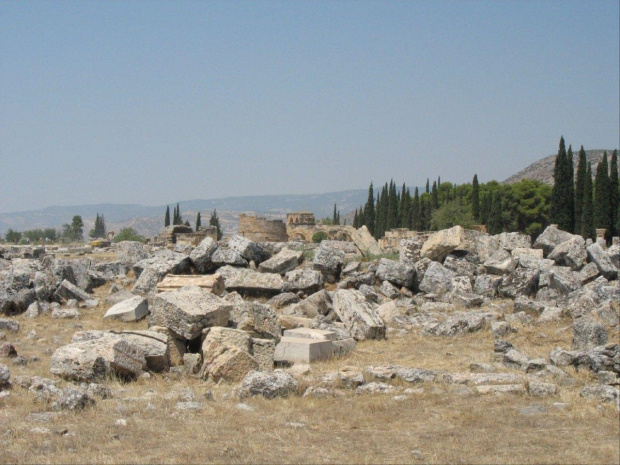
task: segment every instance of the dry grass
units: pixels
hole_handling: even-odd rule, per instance
[[[321,399],[294,397],[269,401],[256,397],[243,402],[253,410],[240,409],[229,384],[218,385],[163,374],[125,384],[115,379],[107,383],[115,392],[114,399],[98,400],[96,406],[77,414],[65,413],[45,424],[28,420],[28,413],[49,411],[49,406],[36,400],[26,391],[15,386],[9,398],[0,401],[0,462],[35,463],[353,463],[619,463],[620,455],[618,413],[613,405],[602,405],[579,397],[580,390],[592,379],[588,372],[570,372],[576,379],[575,386],[562,387],[558,397],[541,399],[518,395],[459,396],[451,386],[440,384],[420,384],[424,391],[396,401],[392,395],[356,395],[349,390],[344,397]],[[392,330],[387,341],[369,341],[359,344],[355,351],[342,359],[312,364],[312,378],[345,365],[360,366],[390,364],[466,373],[471,362],[493,363],[493,341],[489,330],[454,338],[424,337],[415,332],[402,333]],[[45,315],[32,321],[19,316],[22,327],[17,337],[9,336],[21,355],[41,357],[39,361],[20,367],[9,364],[13,377],[20,375],[53,377],[49,371],[50,352],[69,341],[79,325],[84,329],[124,328],[127,324],[103,322],[104,306],[93,310],[83,310],[81,320],[54,320]],[[524,327],[506,339],[531,357],[545,356],[554,346],[570,347],[572,333],[569,320],[540,326]],[[177,411],[176,402],[184,399],[185,389],[194,393],[198,400],[210,389],[216,400],[203,402],[203,411]],[[42,340],[30,340],[25,337],[34,329]],[[37,426],[50,429],[48,435],[31,431]],[[542,413],[528,414],[527,407],[541,408]],[[130,327],[146,329],[145,321]],[[108,291],[106,287],[96,290],[101,297]],[[116,425],[118,419],[126,419],[127,426]],[[59,435],[56,430],[68,430],[69,434]],[[554,403],[567,404],[559,409]]]

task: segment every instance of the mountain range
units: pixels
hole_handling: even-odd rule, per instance
[[[352,221],[351,211],[366,203],[368,192],[366,188],[318,194],[296,195],[276,195],[233,197],[213,199],[197,199],[178,202],[184,220],[189,220],[193,226],[197,212],[201,212],[202,223],[207,224],[211,214],[216,208],[222,229],[229,234],[238,231],[238,221],[239,213],[252,213],[271,219],[284,219],[287,213],[298,211],[312,211],[318,219],[332,216],[334,203],[341,213],[341,217]],[[121,228],[132,227],[140,234],[149,237],[155,236],[163,226],[166,205],[150,206],[131,204],[113,204],[106,203],[92,205],[52,206],[37,210],[5,213],[0,213],[0,235],[10,229],[21,231],[38,228],[54,227],[60,229],[63,224],[70,223],[74,214],[83,217],[85,236],[94,225],[94,220],[97,213],[104,215],[107,229],[118,232]],[[506,185],[524,179],[533,179],[552,184],[555,155],[551,155],[541,159],[503,181]],[[587,150],[586,154],[587,160],[591,162],[594,174],[605,150]],[[572,156],[576,167],[578,151]],[[607,150],[609,156],[613,150]],[[176,202],[169,206],[174,207]]]

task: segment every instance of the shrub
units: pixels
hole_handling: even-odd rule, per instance
[[[323,231],[317,231],[312,237],[312,241],[315,243],[319,243],[323,241],[324,240],[328,239],[328,234]]]
[[[145,242],[146,240],[145,238],[137,233],[134,228],[128,227],[130,228],[122,228],[118,235],[115,236],[114,240],[115,242],[128,241],[134,241]]]

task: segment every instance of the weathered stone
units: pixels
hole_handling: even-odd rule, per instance
[[[131,267],[136,263],[148,257],[148,255],[143,244],[139,242],[133,241],[122,241],[116,245],[117,251],[117,259],[122,263],[127,266]]]
[[[262,262],[269,258],[269,254],[259,245],[245,237],[238,235],[233,235],[229,241],[228,246],[229,248],[238,252],[243,258],[249,262],[252,261],[258,266]]]
[[[476,265],[473,263],[465,259],[459,258],[452,254],[449,254],[445,259],[443,263],[444,267],[454,272],[458,276],[464,276],[468,277],[473,278],[476,273]]]
[[[247,352],[236,346],[218,342],[207,338],[202,346],[203,365],[201,375],[203,379],[211,378],[216,382],[223,380],[230,382],[240,382],[250,371],[258,369],[258,362]]]
[[[491,323],[491,328],[492,334],[494,338],[498,338],[512,332],[516,332],[507,322],[503,321],[497,321]]]
[[[473,289],[475,293],[483,296],[492,298],[497,294],[497,290],[502,281],[502,277],[483,274],[476,277],[474,287]]]
[[[166,249],[158,251],[151,257],[136,263],[133,267],[134,272],[138,278],[132,290],[135,293],[151,295],[157,292],[157,284],[168,274],[186,274],[191,269],[191,262],[188,256],[184,254],[175,252]]]
[[[407,239],[401,239],[399,247],[399,259],[401,262],[413,264],[417,263],[421,258],[421,250],[425,241],[420,237],[415,238]]]
[[[529,235],[517,232],[504,232],[497,235],[499,247],[510,252],[518,248],[525,249],[531,249],[531,236]]]
[[[344,261],[344,252],[339,250],[323,246],[321,246],[316,250],[313,262],[313,269],[322,273],[324,278],[328,283],[335,283],[339,278]]]
[[[17,352],[13,344],[6,342],[1,344],[0,345],[0,357],[5,358],[13,358],[18,356]]]
[[[67,301],[70,299],[75,299],[79,301],[83,301],[88,300],[91,298],[89,294],[77,287],[77,286],[64,279],[56,291],[55,296],[59,301]]]
[[[303,259],[303,251],[296,251],[285,248],[274,256],[263,262],[259,266],[259,272],[277,273],[283,275],[288,272],[294,270],[300,263]]]
[[[559,347],[555,347],[550,353],[549,357],[552,363],[557,366],[565,366],[572,365],[577,357],[577,353],[575,352],[567,351]]]
[[[148,330],[164,335],[166,338],[167,350],[169,361],[169,365],[172,367],[183,366],[187,348],[185,339],[166,327],[160,326],[151,326]]]
[[[608,332],[603,324],[590,316],[583,316],[575,320],[573,326],[573,339],[572,344],[573,350],[586,350],[596,346],[605,345],[608,339]]]
[[[557,307],[552,307],[546,306],[540,316],[537,322],[540,324],[552,321],[560,321],[562,317],[563,313],[562,309]]]
[[[440,323],[431,324],[431,325],[424,329],[423,333],[428,335],[445,336],[452,336],[463,333],[470,332],[475,332],[483,329],[486,325],[489,315],[482,313],[465,313],[452,316]]]
[[[526,390],[523,384],[511,384],[509,385],[489,385],[477,386],[475,387],[476,391],[480,394],[525,394]]]
[[[579,279],[582,285],[584,285],[595,280],[599,275],[599,270],[595,263],[588,263],[578,272],[579,276]]]
[[[281,294],[272,297],[266,304],[274,308],[279,309],[292,305],[296,304],[300,302],[300,298],[296,294],[292,292],[286,292]]]
[[[421,257],[430,259],[434,261],[441,262],[448,254],[462,245],[466,238],[464,229],[460,226],[454,226],[453,228],[442,230],[432,234],[425,242],[421,251]]]
[[[326,315],[333,310],[332,300],[328,292],[324,290],[322,290],[308,297],[292,307],[291,307],[294,312],[309,318],[314,318],[319,315]]]
[[[165,326],[187,340],[191,340],[199,336],[204,328],[212,326],[226,326],[228,321],[232,306],[218,297],[198,287],[186,287],[177,291],[160,293],[154,297],[151,309],[150,326]]]
[[[284,286],[285,288],[290,287],[291,290],[296,291],[301,291],[307,294],[311,294],[320,290],[323,286],[323,276],[321,272],[314,270],[304,268],[291,271],[288,271],[285,275],[286,282]]]
[[[535,294],[538,288],[538,279],[540,274],[539,270],[535,270],[523,268],[518,268],[510,274],[504,276],[498,290],[499,295],[506,298],[515,298],[519,295],[524,295],[529,296]]]
[[[277,397],[285,397],[296,391],[298,385],[296,380],[291,374],[283,372],[274,372],[268,373],[253,371],[246,375],[237,390],[238,395],[241,399],[252,396],[261,395],[269,400]]]
[[[351,234],[351,238],[354,243],[364,256],[374,256],[381,255],[383,252],[378,243],[370,233],[365,225],[354,231]]]
[[[0,364],[0,390],[10,387],[10,372],[9,368],[5,365]]]
[[[488,274],[501,275],[508,274],[514,271],[517,266],[518,262],[509,252],[503,249],[500,249],[495,252],[484,262],[484,266]]]
[[[109,309],[104,316],[104,319],[117,319],[121,321],[128,322],[138,321],[147,316],[148,314],[148,303],[146,299],[140,296],[135,296],[137,297],[120,302]]]
[[[416,271],[412,265],[382,258],[379,262],[376,272],[376,276],[381,282],[386,280],[400,287],[406,287],[410,289],[414,289],[417,280]]]
[[[326,339],[303,337],[292,337],[285,334],[275,348],[274,359],[275,362],[283,362],[296,363],[294,362],[308,363],[329,358],[333,355],[333,346],[331,341]]]
[[[10,319],[0,318],[0,330],[4,330],[15,333],[19,332],[20,326],[20,325],[19,321],[12,319]]]
[[[157,292],[167,292],[177,290],[187,286],[194,286],[199,287],[207,291],[219,296],[223,294],[225,290],[224,279],[218,274],[211,275],[168,275],[157,284]]]
[[[588,260],[596,265],[599,271],[606,279],[611,280],[618,279],[618,268],[612,262],[610,257],[598,243],[594,243],[587,248]]]
[[[573,271],[568,267],[560,267],[556,266],[549,271],[550,275],[549,283],[549,287],[565,295],[570,293],[581,287],[581,282],[579,273]]]
[[[218,248],[214,253],[212,257],[212,261],[215,267],[229,266],[242,267],[248,267],[248,262],[242,257],[240,253],[235,250],[230,249],[226,248]]]
[[[395,387],[385,383],[381,382],[372,382],[367,384],[357,387],[355,392],[359,395],[362,394],[388,394],[393,393],[396,389]]]
[[[613,245],[609,247],[606,251],[606,252],[612,263],[617,269],[620,269],[620,244],[613,244]]]
[[[379,290],[384,296],[389,298],[390,299],[395,299],[401,296],[399,289],[391,283],[386,280],[382,282],[382,283]]]
[[[198,246],[193,249],[189,255],[191,261],[198,272],[204,274],[212,271],[217,268],[213,261],[213,256],[218,248],[218,244],[211,237],[207,237],[202,240]]]
[[[544,230],[542,234],[538,236],[532,247],[535,249],[542,249],[546,256],[550,254],[556,246],[574,237],[571,233],[559,229],[554,225],[550,225]]]
[[[548,256],[548,259],[554,260],[559,266],[567,266],[576,271],[586,264],[587,255],[585,245],[585,240],[580,236],[574,236],[568,240],[556,246]]]
[[[79,318],[81,314],[80,314],[79,310],[75,307],[68,308],[60,308],[54,309],[51,313],[51,317],[55,319],[72,319]]]
[[[235,291],[255,295],[272,295],[280,293],[284,285],[284,281],[279,274],[269,273],[262,273],[249,269],[243,269],[226,266],[219,269],[218,272],[224,279],[225,285],[227,291]]]
[[[251,340],[252,344],[251,353],[254,358],[257,362],[259,371],[273,371],[274,363],[275,341],[270,339],[252,338]]]
[[[217,327],[207,328],[202,332],[206,334],[203,344],[203,346],[212,342],[216,342],[223,345],[235,346],[244,351],[250,353],[252,345],[250,336],[247,332],[235,329],[215,326]]]
[[[531,259],[538,259],[542,260],[544,257],[544,253],[542,249],[524,248],[520,247],[516,247],[510,252],[514,259],[520,260],[522,256],[523,257],[527,257]]]
[[[136,297],[136,294],[134,294],[129,291],[123,289],[107,296],[106,295],[105,302],[108,305],[115,305],[119,303],[127,300]]]
[[[602,384],[595,384],[586,386],[580,393],[582,397],[599,400],[603,402],[617,402],[620,396],[620,392],[618,388]]]
[[[453,291],[450,295],[450,302],[456,305],[466,308],[470,308],[479,307],[483,304],[484,300],[482,296],[469,292],[461,292]]]
[[[62,410],[77,411],[82,410],[87,407],[95,405],[95,400],[86,393],[76,389],[68,387],[63,390],[61,397],[51,406],[55,410]]]
[[[381,339],[385,337],[385,326],[375,311],[360,292],[355,290],[339,290],[334,293],[333,300],[333,304],[334,310],[347,329],[356,340],[371,339]]]
[[[93,270],[109,280],[119,277],[125,277],[129,269],[128,265],[120,261],[115,261],[113,262],[106,262],[94,264],[92,266],[92,270]]]
[[[419,285],[420,290],[428,294],[436,294],[440,295],[451,291],[453,287],[453,280],[455,277],[455,273],[447,269],[434,260],[428,267]]]
[[[279,340],[281,336],[281,325],[277,314],[274,309],[267,305],[253,302],[245,302],[233,305],[229,318],[232,323],[237,329],[251,333],[260,338]]]

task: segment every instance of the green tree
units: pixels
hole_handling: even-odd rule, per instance
[[[90,238],[100,238],[105,237],[106,233],[105,221],[103,214],[101,216],[97,213],[94,226],[89,233]]]
[[[312,237],[312,242],[315,243],[319,243],[323,241],[324,240],[328,239],[328,234],[323,231],[319,231],[315,233],[314,233]]]
[[[216,209],[215,208],[213,212],[211,215],[209,222],[210,226],[214,227],[216,228],[217,236],[217,240],[221,240],[223,236],[223,234],[219,220]]]
[[[196,221],[196,225],[195,230],[198,231],[201,226],[201,215],[199,211],[197,214]]]
[[[410,208],[411,212],[410,217],[411,215],[410,225],[409,227],[414,230],[420,230],[419,217],[420,203],[419,192],[418,187],[415,187],[414,192],[414,196]]]
[[[166,207],[165,218],[165,227],[171,226],[170,225],[170,220],[171,222],[169,206]]]
[[[143,236],[139,235],[134,228],[129,227],[121,229],[119,233],[114,237],[114,242],[129,241],[133,241],[144,242],[147,240]]]
[[[368,196],[366,204],[364,207],[363,223],[368,229],[370,233],[374,235],[375,229],[375,203],[373,188],[373,183],[371,182],[368,192]]]
[[[435,209],[439,207],[438,187],[436,181],[433,182],[431,193],[432,205],[432,207]]]
[[[459,225],[465,228],[471,228],[475,222],[470,208],[458,200],[452,200],[444,203],[436,210],[432,213],[431,222],[431,229],[436,230],[447,229],[457,225]]]
[[[70,227],[71,235],[71,239],[74,241],[79,241],[83,240],[83,228],[84,224],[82,219],[80,215],[76,215],[72,218],[72,222]]]
[[[182,217],[180,213],[180,207],[178,202],[177,205],[174,211],[173,220],[173,225],[180,225],[184,224]]]
[[[338,205],[334,204],[333,215],[332,220],[332,224],[334,225],[338,225],[340,224],[339,213],[337,210],[337,206]]]
[[[611,184],[608,172],[607,153],[605,152],[602,160],[597,167],[594,188],[594,224],[596,228],[606,228],[605,238],[610,241],[611,233],[611,228],[613,217],[611,206]]]
[[[5,239],[7,242],[11,242],[17,244],[20,240],[22,237],[22,233],[9,228],[5,234]]]
[[[555,164],[554,171],[554,184],[552,193],[551,210],[551,222],[558,224],[559,228],[565,231],[573,231],[574,213],[574,196],[572,158],[569,160],[566,152],[564,139],[561,136],[558,153]]]
[[[581,234],[583,220],[582,222],[584,198],[584,192],[586,179],[587,165],[586,154],[582,145],[579,151],[577,174],[575,185],[574,207],[575,217],[575,234]]]
[[[498,190],[493,194],[491,208],[488,220],[487,228],[489,233],[493,235],[501,233],[503,231],[502,216],[502,197],[501,192],[502,191]]]
[[[618,157],[617,150],[614,150],[612,154],[610,166],[610,184],[611,206],[611,236],[618,236],[620,232],[620,197],[618,173]]]
[[[591,163],[587,162],[586,176],[584,186],[584,191],[582,211],[582,222],[581,235],[585,238],[595,239],[594,216],[593,190]]]
[[[53,228],[47,228],[45,229],[44,230],[44,240],[46,239],[51,242],[55,242],[58,238],[58,232]]]
[[[480,203],[479,182],[476,173],[473,178],[472,187],[473,187],[471,199],[472,199],[472,204],[471,209],[472,215],[475,221],[480,221]]]

